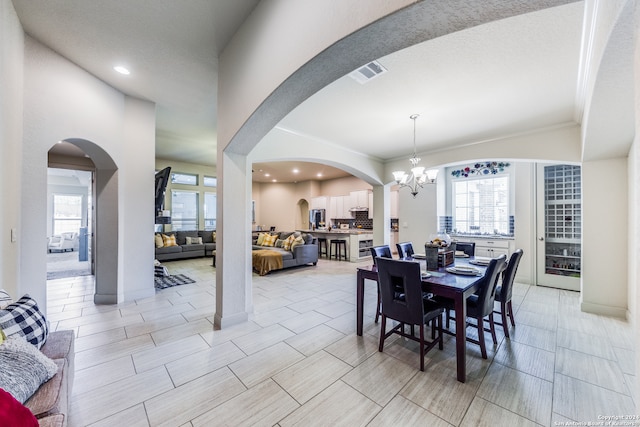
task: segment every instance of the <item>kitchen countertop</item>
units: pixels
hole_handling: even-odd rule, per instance
[[[305,230],[297,230],[297,231],[309,233],[314,234],[325,234],[330,235],[345,234],[349,235],[370,234],[374,233],[372,229],[348,229],[344,230],[340,229],[322,230],[311,230],[307,229]]]
[[[513,240],[516,238],[513,236],[500,235],[478,234],[454,234],[450,233],[450,237],[458,239],[488,239],[495,240],[499,239],[506,240]]]

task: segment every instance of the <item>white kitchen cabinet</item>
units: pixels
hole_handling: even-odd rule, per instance
[[[311,198],[311,209],[327,209],[327,197],[325,196],[318,196],[320,197],[315,197]]]
[[[371,252],[370,248],[373,247],[373,233],[363,233],[361,234],[351,234],[349,237],[349,261],[353,262],[357,262],[366,258],[371,257]]]
[[[350,193],[351,201],[351,208],[356,207],[369,207],[369,190],[360,190],[358,191],[353,191]]]
[[[370,192],[368,194],[368,217],[369,219],[373,219],[373,210],[374,212],[373,205],[374,207],[373,200],[373,194],[374,193]]]
[[[398,218],[398,202],[399,204],[398,191],[396,190],[392,191],[390,191],[390,218],[394,219]]]
[[[332,196],[329,200],[328,218],[344,218],[344,196]]]
[[[350,196],[341,196],[342,198],[342,209],[343,209],[339,218],[350,218],[353,216],[350,210],[351,206],[351,200]]]
[[[471,239],[465,238],[458,238],[459,241],[464,241],[475,242],[475,256],[494,258],[504,254],[508,258],[513,250],[513,240],[507,239],[493,239],[475,238]]]

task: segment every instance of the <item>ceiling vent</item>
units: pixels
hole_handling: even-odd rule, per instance
[[[384,67],[377,61],[373,61],[365,65],[350,73],[349,76],[361,84],[367,83],[369,81],[382,74],[387,72],[388,70]]]

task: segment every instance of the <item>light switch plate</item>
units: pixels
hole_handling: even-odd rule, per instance
[[[16,242],[17,240],[17,230],[15,228],[11,228],[11,242]]]

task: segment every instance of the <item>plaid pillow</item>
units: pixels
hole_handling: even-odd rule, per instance
[[[187,245],[192,244],[203,244],[202,237],[191,237],[187,236],[186,239],[186,243]]]
[[[0,311],[0,327],[7,337],[15,334],[25,337],[27,341],[34,345],[39,349],[46,341],[48,334],[48,326],[45,317],[40,311],[35,301],[27,293],[21,298]]]
[[[275,245],[275,241],[277,240],[278,235],[269,235],[265,236],[263,241],[262,246],[271,247],[272,247]]]
[[[168,235],[162,234],[163,241],[164,245],[164,247],[177,246],[176,237],[175,235]]]
[[[291,244],[294,242],[295,238],[295,237],[292,233],[283,243],[283,249],[288,250],[292,249],[291,248]]]

